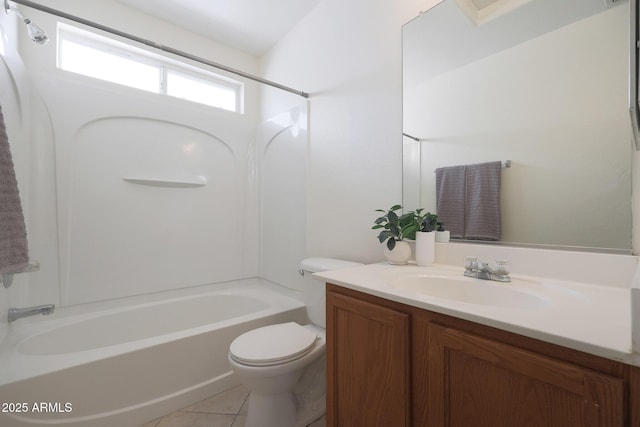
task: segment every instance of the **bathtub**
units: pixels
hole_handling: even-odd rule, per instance
[[[306,323],[307,317],[300,295],[264,280],[256,278],[110,301],[62,308],[52,315],[21,319],[12,324],[8,335],[0,347],[0,423],[4,427],[45,426],[49,425],[86,427],[103,426],[136,426],[240,384],[228,365],[227,354],[229,344],[239,334],[259,326],[288,321]]]

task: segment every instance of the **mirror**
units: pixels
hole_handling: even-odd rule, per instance
[[[610,252],[631,253],[631,177],[632,143],[628,105],[629,63],[629,5],[627,1],[581,0],[503,0],[479,2],[475,0],[445,0],[403,26],[403,206],[410,210],[420,207],[436,213],[435,169],[445,167],[499,161],[510,161],[511,166],[501,171],[500,209],[502,226],[501,244],[562,247]],[[513,10],[499,10],[511,1],[518,3]]]

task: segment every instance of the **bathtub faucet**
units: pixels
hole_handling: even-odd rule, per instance
[[[39,314],[48,315],[54,312],[55,308],[55,304],[49,304],[45,305],[31,307],[19,309],[20,308],[9,308],[8,313],[8,322],[12,322],[18,319]]]

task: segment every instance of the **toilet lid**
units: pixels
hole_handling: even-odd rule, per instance
[[[286,362],[303,356],[312,349],[318,337],[316,333],[294,322],[290,322],[258,328],[245,333],[236,338],[230,345],[230,356],[240,363],[251,365],[271,365]]]

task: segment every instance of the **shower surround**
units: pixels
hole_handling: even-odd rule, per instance
[[[53,40],[45,46],[16,42],[22,35],[11,16],[1,17],[0,24],[9,42],[5,49],[1,103],[10,111],[7,124],[27,219],[31,256],[42,264],[39,272],[16,276],[14,288],[7,292],[13,307],[51,303],[66,306],[259,276],[297,289],[297,262],[304,256],[306,223],[307,103],[266,119],[259,119],[258,88],[255,82],[244,81],[244,113],[234,113],[178,99],[137,90],[62,71],[55,66],[56,18],[34,11],[34,16]],[[174,28],[177,39],[194,47],[194,53],[202,56],[202,39]],[[209,42],[208,48],[234,60],[234,67],[248,61],[241,52],[232,54]],[[279,218],[283,205],[294,220],[283,227]],[[150,20],[149,30],[166,33],[165,24]],[[282,252],[272,257],[275,249]]]
[[[66,381],[99,374],[105,367],[115,367],[131,353],[127,369],[139,370],[133,347],[162,335],[163,344],[142,345],[144,366],[187,357],[181,349],[188,342],[200,345],[189,354],[202,363],[190,363],[192,383],[172,383],[169,363],[156,379],[164,395],[141,395],[128,404],[152,410],[154,416],[235,384],[226,364],[226,349],[231,339],[248,328],[279,321],[305,321],[299,295],[298,263],[306,253],[307,103],[261,120],[258,114],[258,89],[255,83],[244,82],[244,114],[238,114],[67,73],[55,67],[55,39],[43,47],[17,41],[22,37],[13,16],[0,16],[0,95],[26,219],[31,258],[40,262],[40,271],[16,275],[11,288],[0,287],[0,315],[10,308],[55,303],[58,310],[51,316],[20,319],[10,325],[0,316],[0,357],[6,362],[0,370],[0,395],[19,393],[27,401],[38,401],[36,376],[65,381],[73,393],[82,387]],[[202,319],[197,313],[227,311],[227,316],[165,333],[152,331],[117,343],[122,333],[173,322],[168,313],[187,319]],[[82,413],[80,395],[74,393],[76,425],[85,426],[100,413],[127,409],[127,401],[120,406]],[[269,306],[248,313],[242,304],[229,304],[225,294],[236,292]],[[92,348],[75,349],[63,336],[70,331],[84,331],[95,344]],[[125,313],[132,302],[153,301],[160,310],[131,311],[119,324],[110,313]],[[203,50],[203,40],[175,29],[176,39]],[[50,37],[56,34],[54,19],[33,13]],[[56,329],[80,311],[84,317],[70,329]],[[176,291],[198,303],[196,309],[175,299]],[[119,398],[116,385],[95,402]],[[281,216],[284,210],[293,219],[282,225]],[[199,378],[208,385],[193,394]],[[221,369],[207,375],[209,363]],[[47,372],[37,370],[38,363],[48,366]],[[283,300],[273,296],[273,292],[287,294]],[[158,33],[166,24],[156,23]],[[227,329],[228,320],[238,327]],[[72,374],[86,370],[79,378]],[[222,335],[208,331],[225,330]]]

